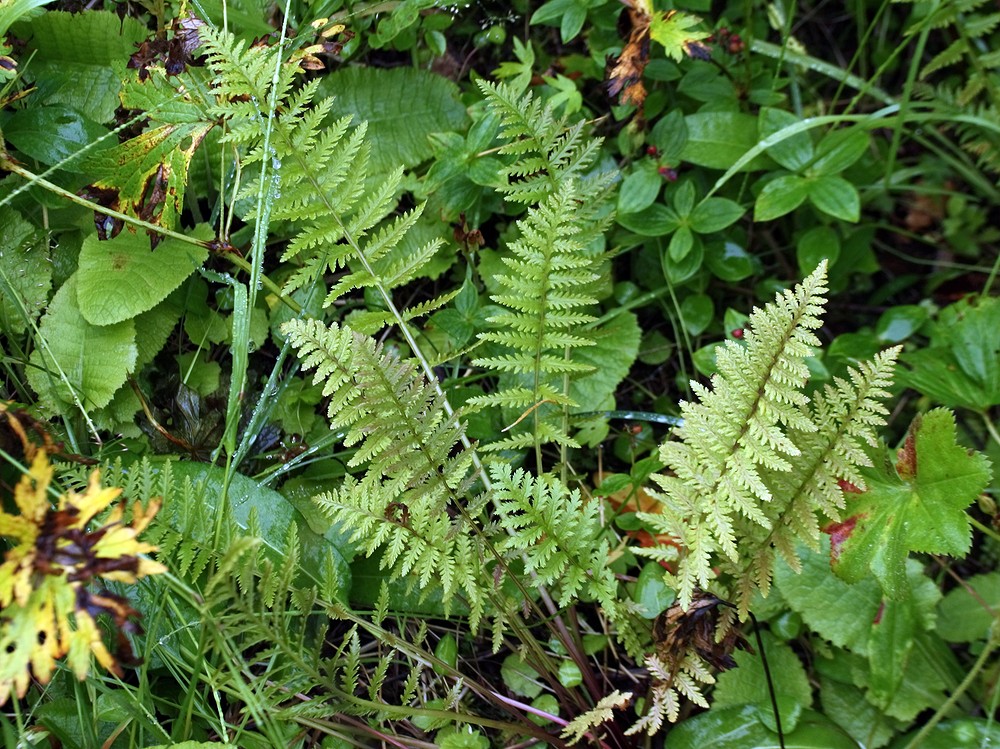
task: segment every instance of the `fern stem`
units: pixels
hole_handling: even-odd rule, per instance
[[[328,197],[316,180],[299,150],[295,148],[290,148],[301,166],[304,173],[313,184],[318,194],[340,229],[344,239],[351,248],[355,257],[373,280],[373,285],[377,290],[407,343],[414,358],[418,361],[426,379],[442,399],[444,411],[448,417],[454,416],[454,409],[450,403],[426,356],[413,335],[385,285],[364,254],[356,237],[349,232],[340,215],[334,211]],[[463,430],[460,430],[459,439],[464,448],[470,452],[471,460],[486,490],[492,490],[492,485],[477,452]]]

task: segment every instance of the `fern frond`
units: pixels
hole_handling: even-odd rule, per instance
[[[496,345],[496,354],[475,359],[472,364],[508,375],[506,381],[502,378],[497,392],[473,399],[469,404],[475,407],[500,406],[522,410],[547,402],[563,407],[574,405],[568,396],[566,384],[559,375],[576,375],[592,371],[592,367],[573,360],[573,350],[595,343],[583,326],[595,320],[586,309],[596,303],[595,284],[598,278],[594,257],[583,250],[590,238],[584,235],[575,214],[579,204],[575,181],[560,182],[556,191],[517,223],[522,235],[510,245],[512,256],[503,258],[508,270],[496,279],[503,291],[490,297],[505,309],[488,320],[499,329],[481,333],[479,339]],[[533,413],[533,438],[527,444],[541,444],[552,441],[570,445],[570,439],[562,427],[546,421],[543,405]],[[488,450],[512,446],[509,439],[502,445],[494,444]]]
[[[768,475],[768,482],[778,500],[765,509],[771,521],[771,530],[765,534],[761,529],[746,528],[746,547],[757,550],[740,570],[731,570],[738,583],[735,594],[739,612],[745,615],[755,589],[768,593],[776,551],[795,570],[801,565],[795,547],[801,540],[816,548],[822,522],[839,520],[840,510],[844,508],[843,488],[845,484],[864,490],[865,482],[858,468],[872,465],[865,447],[877,446],[876,428],[884,424],[887,410],[880,400],[888,398],[895,364],[901,348],[895,347],[878,353],[871,361],[849,369],[849,380],[838,378],[813,395],[809,410],[816,431],[806,433],[790,431],[790,436],[801,449],[800,455],[793,459],[792,471]]]
[[[730,340],[717,354],[718,373],[712,377],[711,389],[692,382],[699,403],[681,402],[684,425],[675,432],[681,441],[664,443],[659,457],[676,476],[656,478],[663,491],[655,495],[663,504],[662,513],[641,515],[661,532],[674,534],[686,551],[679,561],[678,582],[682,606],[689,606],[695,587],[705,587],[711,575],[710,559],[717,553],[733,561],[738,560],[736,521],[741,515],[768,529],[771,523],[761,506],[773,497],[760,472],[790,470],[789,459],[801,452],[783,432],[783,426],[806,432],[816,429],[802,408],[808,400],[801,390],[809,376],[805,360],[819,343],[813,331],[820,326],[826,270],[824,262],[798,288],[784,292],[763,309],[753,310],[743,345]]]
[[[672,668],[659,655],[653,654],[647,656],[644,664],[653,678],[650,704],[643,716],[624,732],[627,736],[642,733],[652,736],[662,728],[664,720],[672,723],[678,721],[681,697],[703,707],[709,706],[702,692],[702,685],[712,685],[715,680],[704,661],[695,653],[688,653],[678,666]]]
[[[799,541],[816,544],[822,518],[835,519],[843,505],[842,482],[863,486],[858,467],[870,465],[865,446],[875,444],[875,428],[883,424],[886,410],[880,401],[887,397],[898,349],[886,350],[808,398],[803,391],[808,374],[804,361],[818,341],[812,331],[818,326],[825,289],[824,263],[799,286],[778,296],[774,303],[752,313],[744,347],[730,341],[718,356],[718,370],[709,387],[693,386],[701,402],[681,404],[685,422],[677,431],[680,441],[663,444],[659,455],[673,475],[656,476],[661,512],[640,514],[654,531],[676,537],[681,548],[675,574],[668,581],[677,588],[682,607],[689,606],[695,589],[706,588],[718,577],[727,597],[736,599],[739,616],[745,619],[753,592],[769,590],[776,552],[797,566],[795,547]],[[637,555],[658,556],[638,548]]]
[[[523,559],[526,571],[534,575],[536,584],[559,587],[559,606],[565,606],[585,591],[604,605],[612,608],[618,585],[608,566],[608,543],[601,540],[603,526],[598,515],[598,502],[583,502],[578,491],[570,492],[557,478],[546,475],[535,478],[522,470],[512,471],[508,464],[498,463],[490,467],[494,490],[493,494],[501,528],[511,533],[496,543],[502,553]]]
[[[530,94],[523,94],[509,84],[494,84],[480,79],[478,84],[492,110],[499,114],[502,126],[501,138],[509,142],[500,148],[500,153],[519,157],[502,171],[505,184],[499,188],[507,200],[528,205],[540,203],[556,191],[560,183],[569,180],[576,180],[587,186],[579,191],[582,198],[594,200],[606,184],[602,184],[602,179],[582,179],[599,154],[601,139],[585,137],[582,121],[568,127],[563,119],[556,119],[551,108]]]
[[[217,101],[210,114],[226,122],[228,130],[223,140],[239,147],[243,166],[268,160],[272,168],[273,192],[280,197],[268,206],[271,219],[291,222],[296,233],[285,250],[282,261],[297,260],[301,265],[288,279],[284,291],[288,294],[356,261],[358,266],[335,286],[326,300],[331,305],[340,294],[367,287],[377,287],[383,294],[417,276],[434,252],[425,251],[392,261],[393,284],[373,275],[372,264],[392,253],[420,215],[422,207],[394,219],[387,219],[397,206],[402,167],[374,182],[369,177],[370,148],[365,140],[366,126],[362,123],[352,129],[350,116],[330,121],[333,98],[317,99],[318,79],[297,87],[295,80],[300,70],[296,61],[279,62],[281,47],[264,45],[247,46],[226,32],[208,29],[203,34],[209,62],[214,73],[213,88]],[[273,101],[277,105],[271,122],[274,129],[265,149],[262,124]],[[259,174],[246,181],[238,198],[243,199],[259,194]],[[255,218],[257,207],[247,212],[246,218]]]
[[[457,595],[466,599],[474,627],[482,615],[486,593],[480,580],[480,556],[473,530],[467,527],[463,500],[473,479],[471,450],[457,448],[461,435],[457,415],[447,415],[443,396],[416,374],[416,364],[384,354],[372,339],[336,325],[327,328],[316,321],[289,321],[283,328],[307,369],[316,368],[314,382],[324,382],[323,394],[330,398],[328,412],[332,428],[345,431],[344,445],[357,447],[349,467],[366,466],[360,481],[348,476],[340,487],[317,498],[317,504],[332,518],[345,522],[368,555],[382,549],[382,566],[392,569],[397,578],[410,577],[425,591],[440,585],[447,607]],[[458,513],[453,520],[448,509]]]

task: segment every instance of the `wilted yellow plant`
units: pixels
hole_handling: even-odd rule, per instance
[[[101,487],[98,471],[94,471],[83,494],[65,493],[54,507],[47,496],[54,471],[44,450],[30,450],[34,455],[29,472],[23,476],[15,489],[14,501],[20,514],[9,514],[0,509],[0,535],[13,541],[0,566],[0,687],[0,706],[5,703],[11,691],[23,698],[32,677],[43,683],[49,682],[57,659],[64,657],[79,679],[86,678],[92,652],[101,665],[120,675],[120,661],[135,660],[125,633],[141,631],[135,621],[139,615],[124,598],[105,591],[92,592],[87,585],[96,579],[133,583],[142,576],[167,571],[163,565],[138,556],[157,549],[137,539],[159,508],[159,501],[150,502],[145,509],[136,501],[130,525],[123,522],[123,505],[115,506],[101,525],[88,530],[91,521],[117,498],[122,489]],[[114,623],[118,640],[115,658],[105,645],[94,617],[106,612]]]

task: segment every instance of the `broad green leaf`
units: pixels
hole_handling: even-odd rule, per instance
[[[717,169],[728,169],[744,154],[758,143],[757,118],[747,114],[736,112],[700,112],[686,116],[685,121],[688,138],[682,153],[683,160],[696,165]],[[742,167],[740,171],[749,171],[765,168],[773,162],[765,155],[761,154]]]
[[[875,332],[879,340],[887,344],[898,343],[905,340],[914,334],[928,319],[928,312],[926,308],[916,305],[897,305],[887,310],[880,317],[875,328]]]
[[[681,225],[673,235],[670,240],[668,247],[668,255],[673,264],[679,264],[691,251],[695,243],[695,238],[690,228],[686,225]]]
[[[7,2],[0,4],[0,37],[5,36],[11,25],[29,14],[37,8],[52,2],[52,0],[8,0]]]
[[[635,315],[629,312],[623,312],[592,332],[596,345],[579,348],[573,354],[574,361],[593,366],[595,370],[570,381],[570,398],[580,405],[582,411],[594,410],[596,406],[612,396],[637,357],[641,333]]]
[[[219,389],[221,375],[221,365],[217,362],[208,360],[206,352],[191,351],[187,353],[176,355],[175,360],[178,367],[177,373],[182,384],[202,397],[207,397]]]
[[[668,248],[661,253],[661,265],[665,276],[672,284],[680,284],[692,277],[702,266],[705,254],[704,245],[699,236],[689,234],[691,238],[691,245],[682,260],[674,260],[671,256]],[[688,232],[685,226],[684,231]]]
[[[669,606],[676,599],[676,595],[664,582],[664,570],[659,563],[651,561],[644,564],[636,581],[632,595],[633,599],[637,605],[641,607],[640,615],[646,619],[654,619]]]
[[[682,155],[688,139],[687,125],[680,109],[674,109],[668,114],[659,118],[649,135],[649,142],[658,149],[661,158],[667,165],[675,165],[682,159]]]
[[[1000,404],[1000,300],[993,298],[968,298],[945,308],[932,328],[930,347],[903,354],[902,361],[910,367],[899,371],[899,379],[905,384],[918,390],[944,405],[959,406],[982,412],[994,405]]]
[[[905,724],[888,716],[865,698],[864,691],[852,682],[845,682],[823,676],[820,680],[819,698],[825,715],[834,721],[852,736],[861,746],[880,747],[885,745]],[[848,655],[840,651],[834,657]]]
[[[30,107],[14,112],[4,125],[3,134],[19,151],[47,165],[55,165],[67,157],[78,153],[88,145],[109,134],[108,129],[69,107],[61,106]],[[60,166],[67,171],[82,173],[86,172],[82,159],[77,159]],[[118,141],[108,138],[92,151],[106,149]]]
[[[787,749],[859,749],[859,745],[827,718],[811,710],[803,711],[796,729],[785,733],[783,745],[776,733],[767,728],[760,720],[757,707],[749,705],[739,707],[730,707],[710,710],[687,719],[671,729],[667,734],[663,749],[779,749],[783,746]]]
[[[912,721],[925,709],[938,707],[957,686],[964,675],[964,670],[947,644],[932,632],[917,631],[902,679],[894,691],[884,700],[872,687],[877,675],[873,673],[871,661],[877,656],[874,651],[870,654],[868,668],[853,669],[852,677],[857,685],[867,687],[866,698],[887,715],[907,723]]]
[[[215,125],[198,123],[165,125],[148,130],[136,137],[108,150],[88,161],[90,172],[97,177],[92,184],[97,187],[118,192],[118,210],[170,229],[176,228],[184,206],[184,195],[188,170],[192,157],[206,134]]]
[[[783,174],[765,184],[756,200],[754,210],[754,221],[766,221],[775,219],[790,212],[799,206],[805,200],[809,193],[808,182],[802,177],[792,174]]]
[[[20,336],[28,329],[29,321],[37,318],[46,305],[52,282],[52,266],[49,260],[47,243],[43,234],[11,207],[4,206],[0,208],[0,329],[8,335]]]
[[[690,334],[694,336],[699,335],[705,330],[712,321],[714,316],[714,305],[710,296],[706,294],[694,294],[684,299],[680,311],[683,324]]]
[[[390,42],[407,29],[419,22],[421,12],[434,5],[434,0],[402,0],[393,7],[392,12],[383,14],[376,30],[369,42],[375,49],[387,46]]]
[[[564,14],[571,11],[572,8],[579,5],[579,0],[549,0],[537,8],[533,13],[530,20],[530,25],[545,24],[551,24],[560,20]]]
[[[797,172],[812,160],[814,153],[813,143],[809,133],[805,131],[801,131],[784,138],[766,149],[767,154],[779,164],[790,171]],[[762,140],[774,135],[786,127],[798,124],[802,120],[794,114],[785,110],[765,107],[760,110],[759,122],[760,136]]]
[[[707,198],[699,203],[690,214],[690,224],[693,231],[703,234],[721,231],[737,221],[743,214],[744,210],[740,205],[733,201],[721,198]]]
[[[137,359],[134,323],[129,319],[112,325],[98,327],[87,322],[77,304],[77,277],[75,273],[57,292],[40,322],[40,341],[31,355],[31,366],[27,368],[28,381],[50,409],[62,412],[75,401],[67,383],[77,395],[85,409],[104,407],[110,402],[116,390],[124,384]]]
[[[381,68],[349,67],[325,77],[319,87],[321,94],[335,96],[334,110],[337,115],[354,114],[357,121],[368,121],[367,137],[370,143],[378,145],[372,151],[372,164],[376,171],[387,171],[400,165],[411,168],[431,157],[435,151],[428,136],[433,133],[463,130],[468,120],[465,107],[459,98],[459,89],[451,80],[426,71],[410,68]]]
[[[153,360],[163,347],[185,310],[183,306],[183,290],[178,290],[162,303],[134,318],[134,322],[136,333],[136,342],[138,354],[135,367],[137,373]]]
[[[684,58],[690,43],[699,41],[708,37],[710,32],[693,29],[702,19],[682,12],[671,11],[666,13],[654,12],[650,18],[649,32],[651,38],[661,44],[664,48],[668,57],[678,62]]]
[[[913,551],[961,557],[967,552],[972,539],[966,509],[989,482],[991,474],[989,461],[984,455],[969,451],[956,444],[954,416],[948,410],[936,409],[914,419],[894,467],[885,462],[864,472],[868,488],[862,493],[846,493],[847,507],[844,520],[830,529],[833,539],[831,550],[832,567],[841,578],[850,581],[862,580],[872,571],[889,597],[897,598],[906,594],[905,563],[909,552]]]
[[[881,705],[889,705],[902,682],[919,624],[914,609],[912,598],[904,598],[900,600],[886,600],[873,624],[869,645],[870,688],[875,702]]]
[[[772,684],[777,702],[783,730],[790,731],[795,729],[802,711],[811,706],[812,692],[806,672],[799,658],[789,646],[777,640],[767,632],[761,632],[764,650],[772,676]],[[732,653],[738,667],[719,673],[712,703],[718,708],[742,705],[751,705],[757,708],[759,718],[770,730],[777,730],[773,713],[767,678],[764,671],[761,653],[752,654],[746,651],[738,650]]]
[[[504,685],[516,694],[524,697],[533,698],[538,696],[542,690],[541,678],[536,670],[522,660],[518,654],[512,652],[504,660],[501,666],[501,675]]]
[[[852,128],[843,130],[836,130],[829,133],[821,140],[816,149],[816,159],[809,169],[809,173],[817,175],[833,175],[842,171],[856,162],[868,148],[870,141],[868,132],[859,128]]]
[[[618,197],[618,211],[623,214],[640,212],[654,203],[664,182],[652,162],[642,162],[623,180]]]
[[[840,255],[841,246],[839,235],[831,228],[827,226],[814,226],[799,237],[796,243],[796,254],[799,268],[802,275],[807,275],[824,259],[828,260],[830,267],[834,266]]]
[[[938,609],[938,621],[937,632],[945,640],[951,642],[972,642],[987,638],[995,619],[990,610],[996,611],[1000,610],[1000,572],[991,572],[986,574],[974,576],[949,592],[942,600]]]
[[[560,35],[564,43],[571,41],[580,33],[586,20],[587,14],[586,8],[582,7],[578,4],[573,4],[562,16],[560,22]]]
[[[456,668],[458,660],[458,644],[456,638],[452,633],[449,632],[442,636],[435,647],[434,654],[437,659],[441,661],[452,669]],[[435,672],[443,676],[447,676],[450,672],[438,664],[434,663],[432,667]]]
[[[560,662],[558,674],[560,683],[566,687],[574,687],[580,685],[583,680],[582,673],[578,665],[570,660],[564,660]]]
[[[799,548],[802,565],[801,572],[797,573],[780,560],[775,567],[775,584],[791,608],[800,614],[807,625],[820,636],[836,645],[866,656],[872,624],[876,619],[884,596],[875,580],[866,578],[853,585],[847,583],[832,573],[829,563],[829,541],[824,535],[818,552]]]
[[[740,281],[752,275],[757,269],[756,261],[744,248],[734,242],[727,241],[722,243],[710,243],[706,259],[707,266],[715,276],[724,281],[733,282]]]
[[[132,318],[155,307],[173,291],[207,259],[208,251],[202,247],[169,238],[161,242],[155,250],[150,250],[148,236],[123,231],[117,238],[101,242],[93,233],[84,240],[79,260],[78,283],[78,300],[81,312],[90,324],[108,325]],[[209,227],[203,226],[192,234],[207,240],[211,233]]]
[[[310,528],[304,516],[283,496],[272,489],[260,485],[250,477],[234,472],[228,484],[228,510],[236,524],[246,531],[252,510],[256,515],[266,554],[279,565],[283,558],[290,529],[295,528],[299,536],[301,570],[303,575],[321,586],[335,589],[338,595],[345,601],[350,587],[351,575],[346,556],[350,552],[342,547],[341,537],[335,529],[320,536]],[[189,478],[196,489],[195,495],[202,506],[198,511],[211,517],[221,509],[220,502],[225,484],[226,469],[202,463],[178,462],[172,464],[173,477],[180,482]],[[324,571],[327,567],[327,561],[331,559],[337,580],[323,580]],[[204,538],[204,543],[211,543],[211,538]]]
[[[679,218],[674,210],[660,203],[655,203],[639,213],[627,214],[619,214],[616,219],[620,225],[633,232],[640,235],[653,237],[666,235],[674,231],[679,224]]]
[[[836,218],[850,222],[858,222],[860,215],[860,199],[856,188],[849,181],[837,176],[822,176],[807,183],[808,195],[813,204],[820,210]]]
[[[111,11],[88,11],[81,13],[49,11],[25,24],[16,26],[18,36],[29,40],[27,50],[37,52],[30,66],[30,75],[37,86],[36,99],[46,104],[72,107],[98,123],[106,123],[112,120],[119,103],[118,96],[122,83],[122,72],[128,59],[136,50],[136,44],[146,39],[149,33],[144,24],[131,17],[120,17]]]
[[[687,218],[693,210],[696,196],[695,186],[692,180],[684,180],[677,188],[674,193],[672,202],[675,210],[680,217]]]

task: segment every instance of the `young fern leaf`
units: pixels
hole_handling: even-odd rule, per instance
[[[756,309],[751,315],[743,345],[729,340],[717,353],[718,372],[712,377],[711,388],[692,382],[699,403],[681,402],[684,425],[675,431],[682,441],[664,443],[659,457],[675,475],[655,477],[663,491],[656,496],[662,503],[662,513],[641,516],[656,528],[677,538],[685,552],[678,565],[677,583],[683,607],[689,606],[695,587],[706,588],[711,577],[712,557],[719,554],[735,562],[739,559],[735,521],[740,514],[769,529],[770,522],[760,505],[773,498],[761,475],[761,470],[789,471],[788,458],[800,453],[780,429],[784,423],[806,432],[815,429],[801,408],[808,400],[801,390],[809,377],[805,361],[819,341],[812,331],[819,327],[825,277],[825,262],[794,291],[786,291],[763,309]]]
[[[598,155],[602,139],[587,137],[584,132],[584,122],[580,121],[568,127],[563,119],[556,119],[551,108],[529,94],[525,95],[509,84],[495,84],[480,79],[478,84],[492,110],[500,115],[502,127],[501,138],[508,141],[498,152],[518,157],[501,171],[504,183],[499,189],[509,201],[530,205],[539,203],[555,192],[558,184],[570,179],[582,179]],[[589,188],[581,190],[581,198],[594,198],[607,186],[599,178],[584,180]]]
[[[569,396],[570,379],[593,369],[572,359],[574,350],[595,344],[592,334],[584,328],[595,320],[587,309],[597,303],[595,285],[603,254],[587,251],[593,237],[599,236],[612,214],[606,198],[615,173],[587,174],[598,152],[600,139],[585,137],[582,122],[569,127],[536,98],[519,93],[509,85],[478,82],[491,109],[501,115],[501,139],[508,141],[499,151],[516,158],[502,170],[504,185],[499,189],[510,201],[534,205],[517,225],[522,235],[508,247],[512,255],[503,259],[508,271],[496,278],[503,290],[490,298],[505,310],[488,321],[498,329],[480,334],[479,340],[494,344],[495,353],[472,361],[500,375],[496,392],[469,401],[472,407],[502,407],[515,418],[529,415],[531,428],[485,447],[489,450],[535,448],[538,461],[542,444],[555,443],[567,448],[577,446],[565,428],[568,409],[576,405]]]
[[[316,320],[295,320],[283,326],[306,369],[315,368],[314,382],[324,382],[323,394],[330,398],[328,413],[332,428],[345,431],[344,445],[357,447],[348,467],[365,469],[360,479],[348,475],[341,487],[316,497],[316,502],[331,518],[345,523],[368,554],[382,549],[382,567],[391,568],[395,578],[411,577],[425,593],[440,584],[446,609],[459,596],[469,605],[472,626],[477,626],[483,612],[486,592],[480,571],[481,557],[476,534],[466,523],[477,511],[464,511],[464,499],[474,478],[472,450],[459,448],[461,432],[457,414],[447,415],[443,395],[417,375],[415,362],[400,360],[383,352],[374,340],[345,327],[326,327]],[[458,511],[453,519],[448,510]]]
[[[222,140],[242,147],[242,166],[270,158],[277,198],[270,210],[270,219],[288,221],[298,230],[282,256],[283,261],[298,259],[302,266],[288,278],[284,291],[288,293],[318,281],[326,274],[348,269],[325,298],[326,307],[349,291],[373,286],[385,293],[414,279],[443,243],[435,238],[404,259],[394,259],[386,274],[374,274],[371,267],[398,249],[400,242],[422,213],[423,205],[394,217],[402,176],[402,167],[369,184],[369,146],[365,140],[366,124],[351,128],[351,116],[329,121],[335,102],[330,98],[315,100],[319,79],[294,89],[294,79],[300,68],[294,60],[280,64],[277,87],[272,80],[280,48],[264,46],[247,47],[227,33],[205,28],[203,36],[210,64],[216,74],[213,84],[218,103],[210,110],[213,116],[226,121],[228,131]],[[265,154],[261,123],[273,92],[277,105],[268,150]],[[238,197],[255,196],[259,190],[258,175],[246,184]],[[255,209],[249,210],[246,218],[255,218]],[[435,306],[425,304],[424,312]]]
[[[574,181],[559,184],[559,190],[517,223],[523,235],[510,245],[512,256],[503,259],[509,271],[496,278],[504,291],[490,297],[505,310],[488,320],[499,329],[482,333],[479,339],[499,344],[501,354],[475,359],[473,364],[502,374],[497,392],[473,399],[470,403],[476,407],[499,406],[518,412],[533,408],[534,430],[517,434],[489,445],[486,449],[516,449],[552,442],[570,446],[577,446],[559,422],[543,417],[551,408],[536,408],[543,403],[569,408],[576,405],[568,396],[567,377],[592,371],[592,367],[572,360],[572,350],[595,343],[582,327],[595,319],[585,310],[597,302],[592,289],[598,277],[594,257],[583,252],[586,239],[573,215],[577,204]]]
[[[744,523],[741,547],[748,549],[741,568],[733,568],[725,561],[721,569],[735,580],[735,599],[741,615],[745,615],[755,588],[768,593],[776,550],[793,569],[799,569],[800,561],[795,549],[799,540],[817,548],[822,522],[839,520],[844,504],[844,485],[863,491],[865,482],[858,468],[870,466],[871,460],[864,446],[877,446],[876,427],[883,425],[888,411],[880,400],[889,397],[894,366],[901,347],[893,347],[877,354],[873,359],[849,370],[849,380],[838,378],[813,395],[809,408],[810,421],[817,428],[809,433],[789,429],[789,437],[800,449],[800,454],[791,460],[791,471],[767,473],[766,480],[776,499],[763,507],[771,526],[770,530]]]
[[[595,598],[607,609],[616,609],[617,582],[608,565],[609,546],[606,540],[601,540],[603,526],[598,515],[599,502],[583,502],[578,491],[571,492],[557,479],[547,474],[536,478],[520,470],[512,471],[508,464],[498,463],[490,467],[500,527],[511,534],[496,542],[497,549],[506,556],[523,559],[526,572],[535,576],[534,584],[542,586],[557,586],[559,593],[558,606],[565,607],[582,595]]]
[[[682,404],[684,426],[675,431],[681,440],[663,444],[659,457],[674,475],[656,476],[662,512],[640,514],[655,532],[675,536],[681,548],[675,582],[682,607],[688,608],[696,588],[706,588],[714,578],[713,567],[719,568],[731,595],[737,596],[740,616],[744,618],[754,589],[768,590],[776,548],[794,564],[796,540],[816,543],[820,517],[834,517],[842,502],[839,482],[861,480],[855,467],[868,464],[861,443],[874,443],[873,427],[883,423],[884,408],[877,400],[886,397],[897,349],[889,350],[850,373],[851,382],[839,380],[810,399],[802,391],[809,375],[805,360],[819,343],[813,331],[820,326],[826,271],[825,261],[795,289],[779,294],[773,303],[753,312],[743,345],[730,341],[718,353],[718,373],[712,377],[710,389],[692,382],[700,402]],[[640,554],[667,559],[666,550],[636,550]]]

